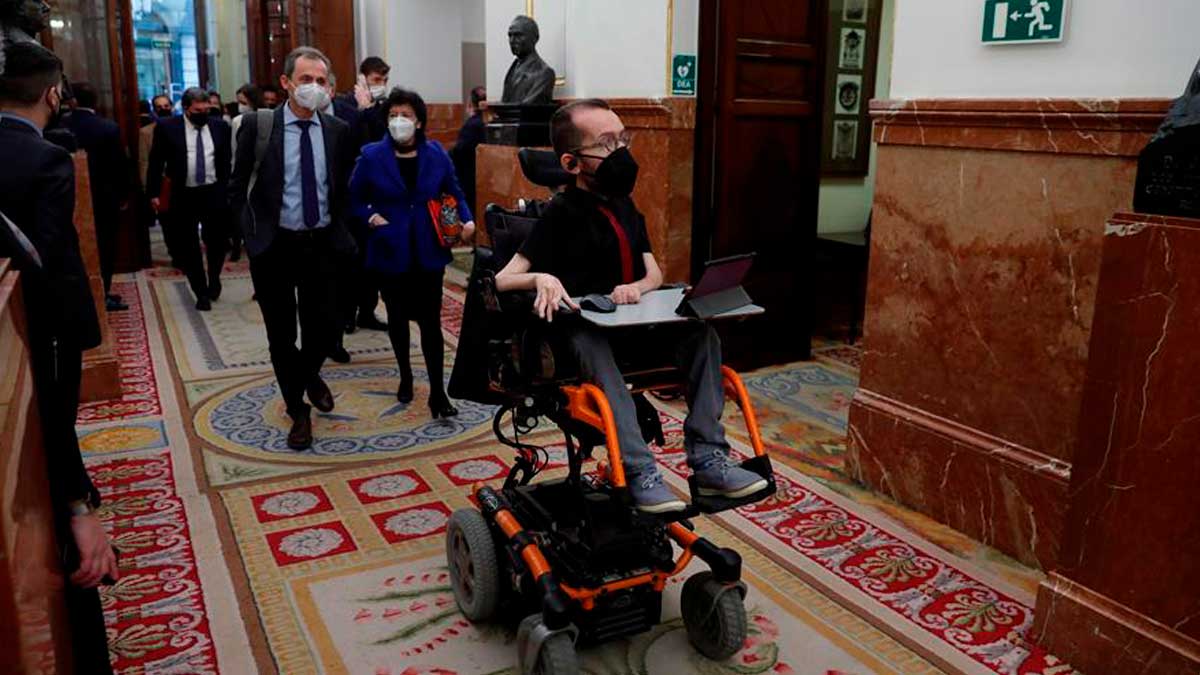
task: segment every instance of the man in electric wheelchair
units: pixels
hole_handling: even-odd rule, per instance
[[[551,201],[517,253],[495,277],[496,291],[537,291],[532,311],[551,324],[559,312],[576,312],[580,309],[573,297],[604,295],[617,304],[636,304],[646,294],[660,288],[664,279],[651,249],[644,218],[631,199],[639,168],[630,151],[631,136],[608,104],[600,100],[582,100],[565,105],[551,118],[552,145],[562,167],[575,181]],[[687,322],[647,335],[626,336],[626,347],[653,352],[657,347],[644,344],[647,337],[671,341],[670,357],[686,379],[685,389],[689,412],[684,425],[686,454],[700,494],[736,499],[765,490],[768,481],[731,460],[720,417],[725,403],[720,341],[714,329],[706,323]],[[649,513],[667,513],[687,508],[665,484],[643,436],[633,396],[627,388],[608,331],[579,320],[560,321],[562,339],[579,366],[581,378],[598,386],[607,398],[615,422],[627,485],[637,509]]]

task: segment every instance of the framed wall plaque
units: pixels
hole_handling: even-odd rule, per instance
[[[883,0],[829,0],[826,64],[826,91],[823,115],[822,176],[849,177],[864,176],[868,173],[871,148],[871,128],[868,103],[874,95],[878,66],[879,38]]]

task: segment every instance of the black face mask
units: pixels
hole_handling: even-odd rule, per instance
[[[202,127],[206,125],[210,117],[210,115],[206,113],[188,113],[187,117],[190,122],[197,127]]]
[[[172,110],[169,108],[159,108],[154,111],[156,116],[161,119],[167,119],[172,117]]]
[[[595,173],[589,175],[598,191],[605,196],[611,198],[627,197],[631,194],[636,184],[639,170],[639,166],[627,147],[621,147],[614,151],[601,162]]]
[[[223,118],[224,112],[223,108],[219,107],[212,107],[209,111],[209,116],[215,118]]]

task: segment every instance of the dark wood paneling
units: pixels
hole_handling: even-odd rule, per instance
[[[809,356],[812,314],[804,277],[816,232],[823,77],[825,1],[821,0],[704,0],[701,5],[697,159],[694,248],[694,277],[705,260],[752,251],[759,254],[747,288],[754,300],[768,309],[766,317],[723,329],[729,357],[744,367],[804,358]]]
[[[313,44],[331,59],[339,91],[347,91],[353,88],[357,75],[353,0],[321,0],[313,5]]]

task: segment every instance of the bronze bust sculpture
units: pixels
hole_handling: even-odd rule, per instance
[[[509,45],[516,58],[505,77],[502,102],[516,104],[548,104],[552,102],[555,79],[555,71],[536,53],[536,44],[540,38],[540,33],[536,22],[528,16],[517,16],[512,22],[508,30]]]
[[[1159,130],[1140,154],[1134,194],[1134,211],[1144,213],[1200,219],[1200,63],[1192,72],[1186,90],[1174,103]]]
[[[47,27],[51,10],[50,6],[42,0],[0,0],[0,30],[2,30],[4,39],[16,42],[23,42],[36,41],[38,34]]]

